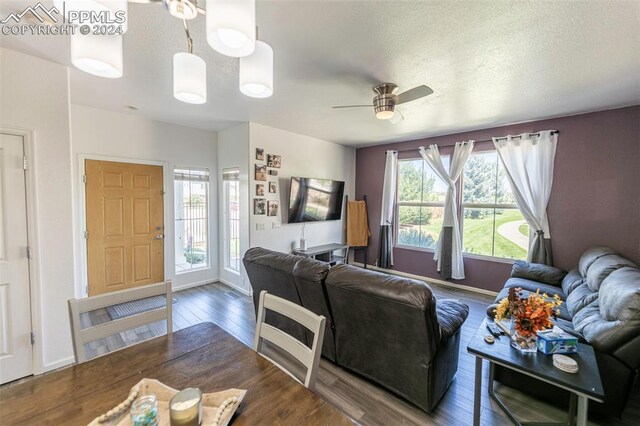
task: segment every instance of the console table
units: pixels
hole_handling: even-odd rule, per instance
[[[467,347],[468,352],[476,356],[475,369],[474,409],[473,426],[480,426],[480,411],[482,380],[482,359],[489,361],[489,382],[488,391],[490,396],[516,425],[524,424],[518,421],[494,392],[493,382],[494,364],[498,364],[505,367],[572,392],[567,424],[581,426],[587,426],[588,404],[589,399],[599,402],[603,402],[604,392],[593,348],[589,345],[578,343],[578,352],[569,356],[575,360],[579,367],[578,373],[574,374],[561,371],[553,366],[552,355],[545,355],[539,352],[534,354],[523,354],[510,346],[510,339],[508,335],[502,335],[492,344],[485,342],[484,337],[488,332],[485,319],[470,341]]]
[[[349,246],[345,244],[331,243],[331,244],[309,247],[305,250],[296,249],[292,251],[292,254],[311,258],[331,264],[342,263],[348,264]],[[338,254],[334,253],[336,252],[341,252]]]

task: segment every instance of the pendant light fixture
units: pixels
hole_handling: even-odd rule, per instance
[[[196,18],[198,15],[197,2],[194,0],[193,2],[188,0],[162,0],[165,7],[169,12],[173,16],[180,19],[189,20]]]
[[[255,51],[249,56],[240,58],[239,71],[239,88],[242,93],[247,96],[257,98],[265,98],[270,97],[273,93],[273,50],[267,43],[260,41],[256,41]]]
[[[207,0],[206,7],[206,35],[209,45],[215,50],[222,54],[232,57],[244,57],[253,53],[256,43],[256,27],[255,0]]]
[[[83,35],[78,32],[75,34],[71,35],[71,61],[74,66],[79,69],[90,74],[106,78],[120,78],[123,74],[123,37],[120,35]]]
[[[204,60],[193,53],[193,43],[188,30],[187,21],[183,20],[184,24],[188,47],[188,52],[180,52],[175,54],[173,58],[173,87],[174,97],[183,102],[194,104],[204,104],[207,100],[207,87],[206,64]]]

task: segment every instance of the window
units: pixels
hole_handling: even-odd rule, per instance
[[[526,259],[528,250],[529,236],[529,228],[518,208],[507,178],[506,173],[496,151],[489,151],[472,154],[465,166],[462,183],[463,193],[462,214],[463,218],[462,225],[463,251],[467,253],[501,258],[518,259]]]
[[[235,272],[239,272],[240,266],[240,245],[239,232],[240,228],[239,207],[239,201],[240,197],[239,190],[239,168],[225,169],[223,172],[223,192],[224,214],[224,231],[225,253],[225,267]]]
[[[176,273],[187,272],[208,267],[209,263],[208,252],[208,218],[209,170],[183,167],[175,167],[174,172],[175,210],[175,259]]]
[[[398,225],[396,236],[396,245],[429,249],[434,249],[443,223],[444,204],[447,188],[445,184],[432,170],[424,160],[418,159],[398,160],[398,169],[397,220]],[[444,166],[448,169],[450,160],[449,156],[442,156]]]

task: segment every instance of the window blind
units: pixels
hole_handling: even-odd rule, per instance
[[[204,182],[209,182],[209,171],[206,169],[189,168],[185,167],[174,168],[174,180],[179,181]]]

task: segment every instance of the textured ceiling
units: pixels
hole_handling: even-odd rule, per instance
[[[128,113],[126,105],[136,105],[140,110],[130,113],[187,126],[219,130],[241,121],[251,121],[344,144],[363,145],[417,138],[640,103],[640,1],[567,1],[545,2],[497,1],[258,1],[259,36],[275,50],[275,95],[268,99],[249,99],[238,91],[238,60],[219,55],[206,44],[204,16],[193,22],[191,30],[196,52],[206,60],[208,68],[208,104],[189,106],[172,97],[172,55],[186,48],[181,22],[169,15],[160,4],[130,4],[129,32],[125,35],[125,76],[117,80],[100,79],[71,68],[71,102]],[[436,93],[400,108],[406,119],[399,124],[376,120],[371,110],[331,110],[332,105],[369,103],[372,97],[371,86],[379,82],[394,82],[401,91],[419,84],[429,85]],[[69,39],[59,36],[1,36],[3,46],[69,65]],[[2,15],[16,5],[3,0]]]

